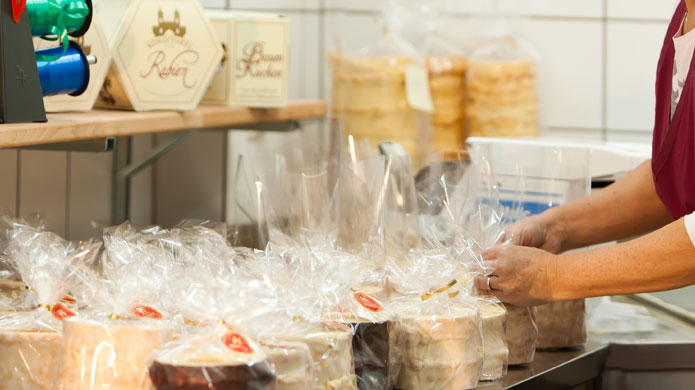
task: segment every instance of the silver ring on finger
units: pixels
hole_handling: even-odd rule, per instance
[[[487,277],[487,288],[489,291],[493,291],[493,288],[491,286],[491,277]]]

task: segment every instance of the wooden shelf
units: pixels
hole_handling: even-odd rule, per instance
[[[306,101],[300,100],[290,102],[287,108],[271,109],[252,109],[244,107],[202,106],[192,111],[182,112],[165,111],[147,112],[138,112],[107,110],[97,110],[87,113],[72,113],[48,114],[48,123],[7,124],[0,125],[0,148],[4,148],[84,140],[89,139],[194,129],[229,128],[242,126],[295,120],[324,118],[328,109],[324,101]]]

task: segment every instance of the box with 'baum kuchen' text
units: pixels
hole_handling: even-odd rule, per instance
[[[273,14],[239,11],[208,10],[207,14],[213,25],[225,49],[225,57],[221,70],[214,78],[203,100],[205,104],[238,105],[253,107],[282,107],[287,105],[289,78],[288,66],[289,44],[289,21],[287,17]]]
[[[162,110],[191,110],[198,106],[222,60],[223,48],[214,30],[198,0],[100,0],[102,17],[110,20],[105,29],[110,42],[113,55],[113,63],[109,71],[98,101],[100,107],[128,109],[139,111]]]

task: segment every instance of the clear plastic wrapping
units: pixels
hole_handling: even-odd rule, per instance
[[[286,342],[269,339],[260,342],[259,344],[264,353],[267,355],[275,370],[277,379],[276,384],[276,390],[307,390],[312,389],[314,385],[313,368],[313,360],[311,351],[306,343],[300,342]]]
[[[536,307],[518,307],[505,304],[508,314],[506,333],[506,339],[509,351],[509,365],[520,365],[529,363],[534,360],[538,339],[538,329],[536,323]]]
[[[163,311],[161,304],[165,266],[171,259],[169,252],[159,245],[154,238],[165,233],[157,228],[140,231],[127,224],[106,230],[105,238],[106,252],[99,263],[84,262],[76,266],[71,276],[76,297],[83,297],[90,300],[90,308],[65,321],[59,357],[59,363],[55,390],[151,390],[152,384],[149,377],[147,359],[150,353],[169,339],[174,334],[174,325],[167,319],[171,314]]]
[[[338,210],[337,215],[339,223],[337,245],[346,252],[371,258],[377,265],[382,263],[383,235],[384,192],[385,188],[386,168],[385,159],[381,156],[377,156],[360,161],[356,161],[343,165],[340,173],[336,198]]]
[[[324,316],[327,320],[334,320],[349,326],[352,331],[352,347],[357,385],[360,390],[376,390],[394,387],[402,366],[403,347],[398,329],[398,323],[392,312],[381,302],[369,293],[369,288],[362,288],[358,290],[343,291],[339,304],[339,310]]]
[[[537,307],[537,324],[539,336],[538,343],[538,349],[544,349],[569,348],[583,345],[587,342],[586,316],[585,299],[571,301],[555,302]]]
[[[211,328],[203,328],[185,335],[178,340],[169,343],[158,352],[149,370],[151,380],[156,390],[230,389],[263,390],[275,390],[276,375],[270,360],[258,344],[223,325],[218,325]]]
[[[18,273],[26,287],[12,301],[12,310],[0,314],[0,379],[0,389],[39,390],[50,389],[56,373],[63,320],[76,314],[77,307],[73,298],[68,295],[69,289],[67,281],[71,265],[76,262],[95,258],[101,243],[69,243],[53,233],[43,231],[41,227],[33,227],[16,220],[8,232],[9,239],[4,261],[9,262]]]
[[[330,54],[329,62],[332,73],[332,115],[339,120],[345,135],[352,135],[356,140],[369,139],[374,146],[383,141],[392,141],[402,145],[415,161],[419,161],[423,147],[429,138],[430,115],[413,107],[412,100],[409,100],[406,79],[409,68],[416,66],[426,72],[425,59],[410,43],[389,31],[389,26],[375,19],[376,26],[383,32],[383,38],[372,44],[367,45],[355,51],[346,51],[340,47]]]
[[[0,389],[5,390],[49,390],[53,380],[57,363],[56,354],[60,346],[60,334],[56,332],[47,330],[39,331],[20,331],[8,330],[3,323],[2,315],[0,315],[0,355],[2,359],[0,363],[0,377],[2,381]]]
[[[413,302],[408,305],[413,307],[399,316],[399,327],[404,345],[404,364],[398,379],[397,389],[434,389],[438,390],[459,389],[474,389],[477,385],[483,363],[483,341],[481,331],[481,318],[478,308],[474,305],[453,302],[449,302],[449,296],[440,295],[419,304]]]
[[[285,341],[303,343],[307,345],[311,353],[313,364],[314,383],[313,390],[356,390],[357,386],[352,349],[352,328],[334,321],[325,323],[307,323],[299,325],[282,335],[277,335],[276,338]]]
[[[167,294],[163,297],[163,304],[172,312],[180,325],[177,338],[161,346],[150,356],[149,375],[155,389],[216,389],[233,388],[253,390],[275,390],[276,374],[271,361],[255,341],[225,322],[235,307],[240,306],[239,313],[251,309],[252,304],[264,311],[265,301],[256,293],[265,286],[254,286],[253,281],[245,278],[230,266],[238,257],[227,244],[223,232],[214,231],[203,226],[197,225],[189,227],[173,229],[159,240],[174,256],[164,277]],[[253,302],[242,302],[246,298]]]
[[[170,323],[155,319],[140,318],[136,319],[113,319],[80,315],[65,321],[61,347],[56,390],[150,390],[152,386],[148,372],[147,358],[153,350],[159,347],[173,335],[173,328]]]
[[[507,311],[503,304],[491,298],[477,300],[482,320],[483,344],[484,352],[481,380],[492,381],[500,379],[507,373],[507,369],[509,354],[506,335],[507,319]]]

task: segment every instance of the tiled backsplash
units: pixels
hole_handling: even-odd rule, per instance
[[[649,141],[653,119],[653,89],[656,64],[667,24],[675,5],[675,0],[505,0],[504,5],[511,12],[529,17],[522,25],[523,35],[537,47],[543,61],[544,79],[544,114],[549,135],[596,139]],[[0,150],[0,179],[6,185],[0,186],[0,209],[24,215],[37,211],[47,216],[55,230],[72,238],[84,238],[92,233],[91,220],[109,223],[112,163],[110,154],[95,154]],[[189,140],[153,167],[138,174],[132,184],[131,216],[139,223],[160,222],[170,223],[184,217],[223,218],[224,207],[221,190],[226,182],[225,158],[227,154],[232,161],[241,150],[265,150],[284,141],[283,134],[229,134],[229,152],[217,149],[224,137],[220,132],[203,132]],[[325,96],[325,55],[335,44],[331,37],[336,28],[347,47],[361,47],[381,37],[373,16],[384,5],[384,0],[201,0],[204,6],[214,8],[257,9],[290,15],[292,43],[290,96],[294,98],[321,98]],[[489,12],[493,0],[449,0],[449,7],[458,15],[469,15],[476,12]],[[134,139],[134,154],[144,154],[153,141],[158,142],[167,136],[144,136]],[[465,17],[450,25],[462,34],[481,27]],[[335,15],[345,16],[340,24],[333,23]]]

